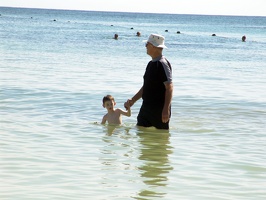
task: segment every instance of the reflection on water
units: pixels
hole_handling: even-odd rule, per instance
[[[128,133],[130,128],[127,128],[120,125],[113,125],[107,124],[106,126],[105,124],[106,131],[106,135],[109,135],[110,136],[116,132],[120,132],[120,131]]]
[[[133,193],[134,187],[132,187],[132,183],[134,183],[139,180],[136,179],[138,171],[137,170],[137,165],[136,158],[139,156],[138,138],[134,132],[135,132],[134,128],[123,126],[106,125],[102,127],[105,135],[101,138],[104,144],[100,150],[101,154],[99,154],[99,160],[101,163],[100,173],[97,173],[100,179],[99,186],[100,190],[113,190],[112,193],[108,192],[101,199],[127,199],[129,194],[129,193]]]
[[[167,193],[168,175],[173,168],[169,161],[169,156],[172,152],[173,148],[170,143],[170,135],[168,131],[163,131],[150,128],[140,128],[129,126],[103,126],[105,134],[102,139],[105,144],[100,150],[101,152],[99,159],[102,165],[101,169],[98,173],[100,180],[101,180],[99,186],[104,190],[112,188],[120,188],[119,193],[113,192],[112,198],[116,199],[121,198],[121,199],[130,197],[136,199],[147,199],[157,197],[164,197]]]
[[[166,194],[163,192],[163,188],[167,185],[168,173],[174,168],[170,165],[168,156],[172,153],[172,148],[169,139],[170,135],[168,132],[164,132],[157,130],[144,129],[140,129],[138,134],[139,138],[139,141],[141,145],[141,150],[139,160],[143,161],[141,166],[139,166],[139,171],[143,180],[147,187],[147,188],[140,191],[136,199],[142,199],[145,197],[162,197]]]

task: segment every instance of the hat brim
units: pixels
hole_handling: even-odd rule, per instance
[[[155,45],[151,43],[152,45],[158,48],[166,48],[168,47],[164,45],[160,45],[156,46]],[[147,40],[143,40],[144,43],[147,43],[149,41]]]
[[[160,46],[156,46],[154,47],[161,48],[168,48],[164,45],[158,45]]]

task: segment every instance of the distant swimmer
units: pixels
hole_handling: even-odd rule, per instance
[[[178,31],[177,30],[177,34],[180,34],[182,32]]]
[[[246,40],[246,36],[244,36],[246,35],[242,36],[242,42],[245,42]]]
[[[212,36],[216,36],[216,34],[212,34]]]
[[[118,34],[115,34],[114,36],[114,40],[115,38],[117,41],[118,37]]]
[[[136,36],[140,37],[142,35],[140,34],[142,33],[138,32],[137,31]]]

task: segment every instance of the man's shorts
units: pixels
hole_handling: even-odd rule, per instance
[[[138,126],[149,127],[153,126],[158,129],[169,129],[169,120],[167,123],[163,123],[162,120],[162,108],[156,108],[149,106],[142,105],[139,112],[137,119],[137,124]]]

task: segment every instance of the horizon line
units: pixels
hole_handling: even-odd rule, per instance
[[[26,9],[35,9],[52,10],[59,10],[72,11],[76,11],[93,12],[105,12],[122,13],[130,13],[147,14],[161,14],[168,15],[166,14],[173,15],[195,15],[212,16],[224,16],[241,17],[266,17],[266,14],[265,16],[257,15],[242,15],[224,14],[211,14],[193,13],[194,14],[190,13],[171,13],[157,12],[159,13],[151,12],[147,12],[129,11],[118,11],[94,10],[79,9],[61,8],[52,8],[34,7],[28,7],[10,6],[0,6],[0,8],[9,8]]]

